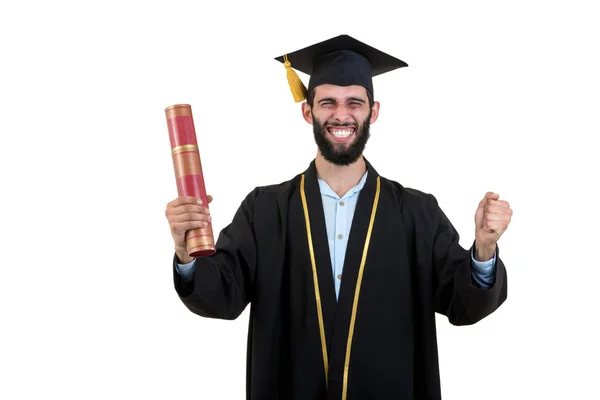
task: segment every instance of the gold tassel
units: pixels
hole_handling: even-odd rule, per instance
[[[295,102],[299,102],[305,100],[307,97],[307,90],[305,86],[295,71],[291,67],[291,63],[289,62],[286,54],[284,57],[284,66],[287,71],[287,77],[290,88],[294,98]]]

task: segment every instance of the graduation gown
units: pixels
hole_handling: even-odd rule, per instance
[[[344,399],[353,400],[376,399],[441,399],[436,333],[435,312],[445,315],[453,325],[473,324],[490,314],[503,303],[507,295],[507,279],[504,265],[497,252],[495,284],[489,289],[479,288],[472,279],[470,251],[459,246],[459,236],[432,196],[379,176],[371,164],[367,162],[368,178],[359,195],[349,237],[338,302],[336,298],[321,197],[314,160],[305,172],[281,184],[256,188],[245,198],[231,222],[219,235],[214,255],[195,260],[195,273],[191,281],[183,281],[174,269],[175,288],[183,303],[194,313],[209,318],[236,319],[250,303],[247,357],[247,399]],[[301,190],[302,174],[309,217],[318,288],[315,284]],[[360,279],[359,271],[380,177],[379,195],[367,254]]]

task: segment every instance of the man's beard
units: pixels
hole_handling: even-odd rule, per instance
[[[360,126],[355,123],[346,123],[342,124],[333,122],[329,122],[322,123],[313,115],[313,130],[315,141],[322,156],[328,161],[339,166],[347,166],[356,162],[363,152],[370,135],[370,125],[371,111]],[[354,134],[356,137],[354,141],[351,145],[340,144],[332,142],[328,137],[328,133],[326,127],[353,127],[355,130]]]

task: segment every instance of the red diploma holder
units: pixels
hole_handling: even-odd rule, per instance
[[[193,196],[201,199],[204,207],[208,207],[208,203],[198,147],[192,113],[190,104],[178,104],[166,108],[165,110],[172,152],[172,156],[178,193],[179,196]],[[214,237],[211,222],[206,228],[194,229],[186,232],[186,241],[189,257],[196,257],[209,256],[215,252]]]

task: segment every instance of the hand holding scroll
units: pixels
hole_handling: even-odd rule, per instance
[[[181,263],[185,264],[194,260],[194,258],[189,256],[186,241],[186,232],[193,229],[205,228],[211,221],[209,209],[200,199],[190,196],[181,196],[167,204],[165,214],[170,226],[171,234],[173,238],[176,253]],[[208,204],[213,200],[212,196],[208,195]]]

